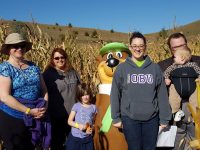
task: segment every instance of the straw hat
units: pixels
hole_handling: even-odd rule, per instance
[[[6,37],[5,42],[2,46],[0,52],[4,54],[9,55],[9,51],[8,46],[20,43],[24,43],[26,46],[26,52],[30,50],[32,47],[32,43],[27,41],[21,34],[17,33],[12,33],[10,34]]]

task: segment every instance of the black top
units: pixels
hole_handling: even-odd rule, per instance
[[[76,98],[76,90],[77,86],[80,82],[80,78],[77,72],[73,69],[70,70],[66,73],[59,71],[52,67],[50,67],[43,73],[45,84],[46,84],[49,96],[49,101],[48,110],[51,116],[59,118],[66,117],[70,114],[72,106],[76,101],[75,96]]]
[[[196,87],[195,79],[199,76],[198,75],[195,70],[191,67],[184,67],[182,68],[178,68],[173,71],[172,71],[170,76],[171,76],[172,83],[174,84],[176,90],[180,96],[183,102],[184,101],[188,101],[190,96],[191,96],[194,91],[195,91]]]
[[[177,91],[182,98],[182,100],[187,100],[194,91],[196,87],[196,85],[195,80],[198,76],[194,70],[195,69],[193,69],[189,67],[185,67],[187,68],[180,68],[176,69],[170,74],[171,76],[172,83],[173,83]],[[173,62],[173,57],[170,57],[170,58],[163,60],[158,63],[161,68],[163,72],[171,65],[172,65],[174,61]],[[191,62],[196,62],[199,67],[200,67],[200,56],[196,56],[192,55]],[[184,75],[188,76],[186,77],[182,76]],[[169,86],[168,87],[169,89]]]

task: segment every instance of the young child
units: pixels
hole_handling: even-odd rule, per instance
[[[97,113],[97,110],[95,105],[91,103],[92,94],[90,88],[85,84],[80,84],[82,85],[78,85],[77,92],[77,100],[80,102],[75,103],[72,109],[68,119],[68,123],[72,128],[71,127],[71,132],[67,139],[66,144],[66,150],[94,150],[93,139],[92,133],[93,129],[93,125],[96,113]]]
[[[165,81],[166,85],[170,85],[172,83],[174,86],[179,96],[179,99],[181,99],[181,105],[182,103],[182,102],[186,102],[190,101],[191,97],[191,96],[194,92],[196,88],[196,85],[195,80],[200,80],[200,67],[194,62],[190,62],[191,56],[191,50],[187,47],[183,47],[183,48],[176,50],[174,54],[174,63],[170,66],[168,67],[164,73]],[[174,120],[179,122],[184,115],[184,114],[182,110],[179,110],[175,116]],[[169,99],[171,98],[170,91],[169,93]],[[179,108],[181,107],[179,104]]]

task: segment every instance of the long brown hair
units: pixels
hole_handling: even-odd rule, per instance
[[[57,48],[53,49],[53,50],[51,54],[49,63],[46,68],[45,70],[50,67],[56,68],[55,67],[55,65],[53,59],[54,61],[54,54],[57,52],[61,54],[62,55],[64,55],[62,56],[66,58],[66,62],[65,66],[66,70],[67,71],[71,69],[73,69],[73,67],[70,62],[68,58],[68,56],[66,52],[65,53],[64,49],[60,48]]]

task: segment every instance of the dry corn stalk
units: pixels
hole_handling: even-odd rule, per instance
[[[99,79],[97,71],[97,67],[96,58],[99,54],[99,51],[102,46],[106,42],[102,40],[97,38],[97,40],[82,44],[78,43],[78,37],[72,34],[72,30],[63,30],[64,37],[62,42],[59,42],[43,31],[37,23],[34,22],[30,25],[26,25],[27,29],[27,34],[29,39],[33,44],[33,48],[26,55],[27,59],[34,62],[37,65],[43,70],[49,62],[49,58],[53,48],[58,47],[62,47],[66,51],[69,56],[71,62],[74,67],[79,73],[81,76],[82,81],[87,83],[91,85],[94,90],[94,96],[97,91],[97,86],[99,83]],[[155,40],[149,40],[148,44],[148,48],[147,52],[154,62],[158,62],[165,59],[171,55],[169,50],[166,44],[166,39],[159,39]],[[192,53],[196,55],[200,55],[200,34],[189,41],[189,46],[192,50]],[[0,47],[4,43],[5,37],[8,34],[7,29],[10,26],[7,24],[0,24]],[[0,63],[8,57],[0,53],[0,54]],[[127,37],[127,44],[128,42],[128,35]]]
[[[192,104],[188,104],[188,108],[191,113],[194,120],[195,126],[195,140],[194,140],[190,142],[190,146],[197,149],[200,149],[200,82],[198,81],[196,81],[197,94],[197,98],[198,106],[196,108],[196,112],[191,105]]]

